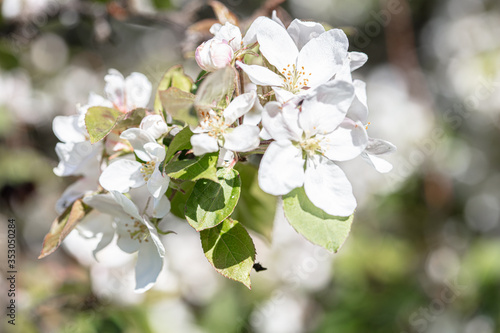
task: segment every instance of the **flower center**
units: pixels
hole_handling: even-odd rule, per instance
[[[217,115],[210,115],[205,118],[203,128],[208,131],[208,135],[215,138],[220,138],[229,126],[227,125],[221,116]]]
[[[149,180],[151,176],[155,169],[156,163],[155,161],[150,161],[145,163],[141,166],[140,171],[142,175],[144,180],[147,181]]]
[[[133,219],[133,224],[126,223],[125,226],[127,227],[127,231],[129,234],[131,239],[139,241],[139,243],[145,242],[149,242],[149,231],[147,227],[147,226],[131,217],[132,221]]]
[[[304,87],[308,86],[309,82],[309,77],[311,73],[306,74],[305,70],[303,65],[298,71],[295,64],[291,65],[289,64],[282,69],[281,73],[283,77],[284,85],[284,89],[289,91],[293,93],[297,93]]]
[[[320,143],[321,143],[321,139],[315,137],[311,137],[311,138],[302,139],[299,144],[302,149],[309,157],[313,155],[317,152],[322,153],[322,149]]]

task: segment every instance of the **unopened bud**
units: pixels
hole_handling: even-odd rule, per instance
[[[223,41],[219,41],[215,39],[211,39],[201,44],[196,50],[195,58],[199,66],[204,70],[209,72],[226,67],[232,60],[234,53],[231,47],[227,43]]]

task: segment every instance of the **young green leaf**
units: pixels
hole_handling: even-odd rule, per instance
[[[196,97],[194,103],[197,113],[206,112],[215,107],[220,107],[225,108],[232,96],[235,88],[236,71],[233,67],[228,66],[223,69],[218,70],[208,75],[203,81],[197,91]]]
[[[98,106],[89,108],[85,116],[85,121],[86,127],[90,137],[90,142],[93,144],[99,141],[108,135],[113,129],[118,122],[125,118],[126,115],[115,109],[106,107],[100,107]]]
[[[58,217],[52,223],[50,230],[44,238],[43,247],[38,259],[44,258],[55,251],[60,245],[65,238],[75,227],[75,226],[93,209],[83,203],[81,199],[78,199],[70,206]]]
[[[337,252],[344,242],[349,234],[354,215],[347,217],[341,217],[329,215],[319,208],[313,205],[307,196],[303,187],[295,189],[283,197],[283,204],[285,215],[290,224],[301,234],[307,239],[313,243],[319,245],[332,252]]]
[[[196,96],[188,92],[183,91],[175,87],[171,87],[166,90],[159,91],[159,95],[164,109],[174,118],[178,120],[186,122],[187,124],[195,126],[198,125],[198,118],[193,108],[194,100]]]
[[[235,169],[221,168],[217,171],[218,182],[207,179],[199,179],[194,186],[193,191],[186,203],[186,218],[190,225],[198,231],[216,226],[218,224],[231,215],[239,199],[241,188],[241,183],[238,172]]]
[[[217,165],[218,156],[218,152],[207,154],[199,156],[193,159],[181,160],[172,160],[164,167],[163,173],[168,175],[171,178],[194,181],[203,178],[212,180],[216,182],[218,181],[216,165]]]
[[[139,127],[140,124],[142,120],[146,115],[146,109],[142,108],[137,108],[127,113],[124,118],[119,120],[117,123],[115,128],[119,130],[124,130],[133,127]]]
[[[183,66],[177,65],[172,67],[165,73],[160,82],[157,90],[154,105],[154,109],[155,113],[162,114],[162,104],[160,95],[160,91],[164,91],[171,87],[175,87],[181,90],[186,92],[190,92],[192,87],[193,83],[192,79],[188,76],[184,74]]]
[[[187,149],[191,149],[192,147],[190,140],[190,139],[193,134],[188,125],[186,127],[182,129],[179,133],[177,133],[168,147],[168,149],[166,153],[165,160],[168,162],[171,158],[178,151]]]
[[[242,190],[240,199],[231,217],[237,220],[246,227],[264,236],[267,240],[271,241],[271,237],[276,207],[276,197],[266,193],[260,189],[257,180],[258,169],[254,166],[249,164],[237,163],[235,169],[239,172],[242,185]]]
[[[252,269],[255,259],[255,247],[250,236],[243,226],[235,220],[227,219],[215,227],[201,231],[200,236],[203,250],[208,260],[218,273],[226,277],[242,283],[251,290],[250,272]]]

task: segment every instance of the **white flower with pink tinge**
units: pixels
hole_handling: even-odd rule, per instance
[[[279,97],[286,101],[298,94],[304,94],[309,88],[314,88],[331,80],[342,68],[347,55],[348,41],[344,32],[339,29],[333,29],[322,33],[315,38],[309,40],[299,49],[296,43],[284,27],[278,23],[268,18],[262,18],[255,26],[256,35],[260,51],[270,64],[276,67],[278,74],[267,68],[256,65],[247,65],[238,61],[238,66],[243,69],[253,83],[263,86],[271,86]]]
[[[273,195],[284,195],[298,187],[304,186],[306,194],[313,204],[327,213],[336,216],[349,216],[354,212],[356,201],[352,193],[351,185],[341,168],[334,162],[350,160],[360,155],[366,147],[368,140],[365,129],[362,125],[345,118],[347,110],[353,99],[354,89],[350,83],[342,81],[335,81],[317,88],[315,95],[304,100],[300,109],[290,102],[283,106],[276,102],[268,102],[262,117],[262,125],[275,141],[270,144],[261,161],[258,177],[259,185],[264,191]]]

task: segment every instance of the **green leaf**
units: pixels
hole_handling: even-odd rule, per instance
[[[186,203],[191,194],[194,187],[195,183],[190,181],[183,181],[178,187],[178,189],[174,189],[170,188],[167,192],[167,196],[171,199],[171,208],[170,212],[176,216],[183,219],[185,218],[185,211]],[[173,181],[170,182],[172,187]],[[173,197],[170,196],[173,194]]]
[[[193,134],[194,133],[190,130],[189,126],[187,126],[175,135],[172,141],[168,147],[168,149],[166,153],[165,160],[168,161],[170,160],[172,156],[174,156],[176,152],[182,150],[189,149],[193,148],[190,142],[190,139]]]
[[[58,217],[53,222],[49,231],[44,239],[42,250],[38,258],[39,259],[44,258],[55,251],[66,237],[75,227],[75,226],[93,209],[83,203],[81,199],[78,199],[70,206]]]
[[[169,177],[182,180],[189,180],[194,181],[203,178],[212,180],[216,182],[218,181],[216,165],[217,165],[218,156],[218,152],[207,154],[199,156],[194,159],[180,160],[173,160],[165,166],[163,173],[168,175]]]
[[[228,66],[223,69],[218,70],[208,75],[203,81],[197,91],[196,98],[194,102],[197,113],[207,112],[216,107],[225,108],[232,96],[235,88],[236,71],[233,67]]]
[[[163,76],[158,86],[155,99],[154,106],[154,112],[161,114],[162,112],[162,104],[160,94],[160,92],[166,90],[171,87],[174,87],[186,92],[190,92],[192,87],[193,83],[192,79],[184,73],[183,67],[181,65],[177,65],[170,68]]]
[[[186,218],[192,227],[199,231],[204,229],[211,228],[215,226],[231,215],[239,199],[241,187],[241,183],[238,172],[235,169],[221,168],[217,172],[218,182],[207,179],[201,179],[196,182],[191,195],[186,203]]]
[[[246,227],[264,236],[270,242],[271,238],[276,207],[276,197],[262,191],[258,185],[257,178],[258,171],[256,167],[250,164],[237,163],[235,168],[240,174],[242,186],[242,192],[238,203],[231,217],[237,220]]]
[[[175,87],[171,87],[166,90],[159,91],[159,94],[162,105],[166,112],[170,114],[174,118],[185,122],[190,125],[197,126],[198,124],[198,118],[193,108],[193,104],[196,96],[192,94],[179,89]]]
[[[105,137],[111,132],[118,122],[125,118],[126,115],[115,109],[106,107],[98,107],[89,108],[85,116],[85,122],[87,130],[89,134],[91,143],[93,144],[99,141]]]
[[[146,109],[142,108],[137,108],[127,113],[123,119],[118,121],[115,128],[119,130],[123,130],[134,127],[139,127],[140,124],[142,120],[146,115]]]
[[[313,205],[313,204],[306,195],[303,187],[295,189],[283,197],[283,203],[285,215],[290,224],[301,234],[307,239],[313,243],[319,245],[332,252],[337,252],[344,242],[349,234],[354,215],[347,217],[339,217],[330,215]]]
[[[242,283],[251,290],[250,272],[252,269],[255,259],[255,247],[250,236],[243,226],[235,220],[227,219],[216,227],[201,231],[200,236],[203,250],[205,255],[216,271],[226,277]]]

